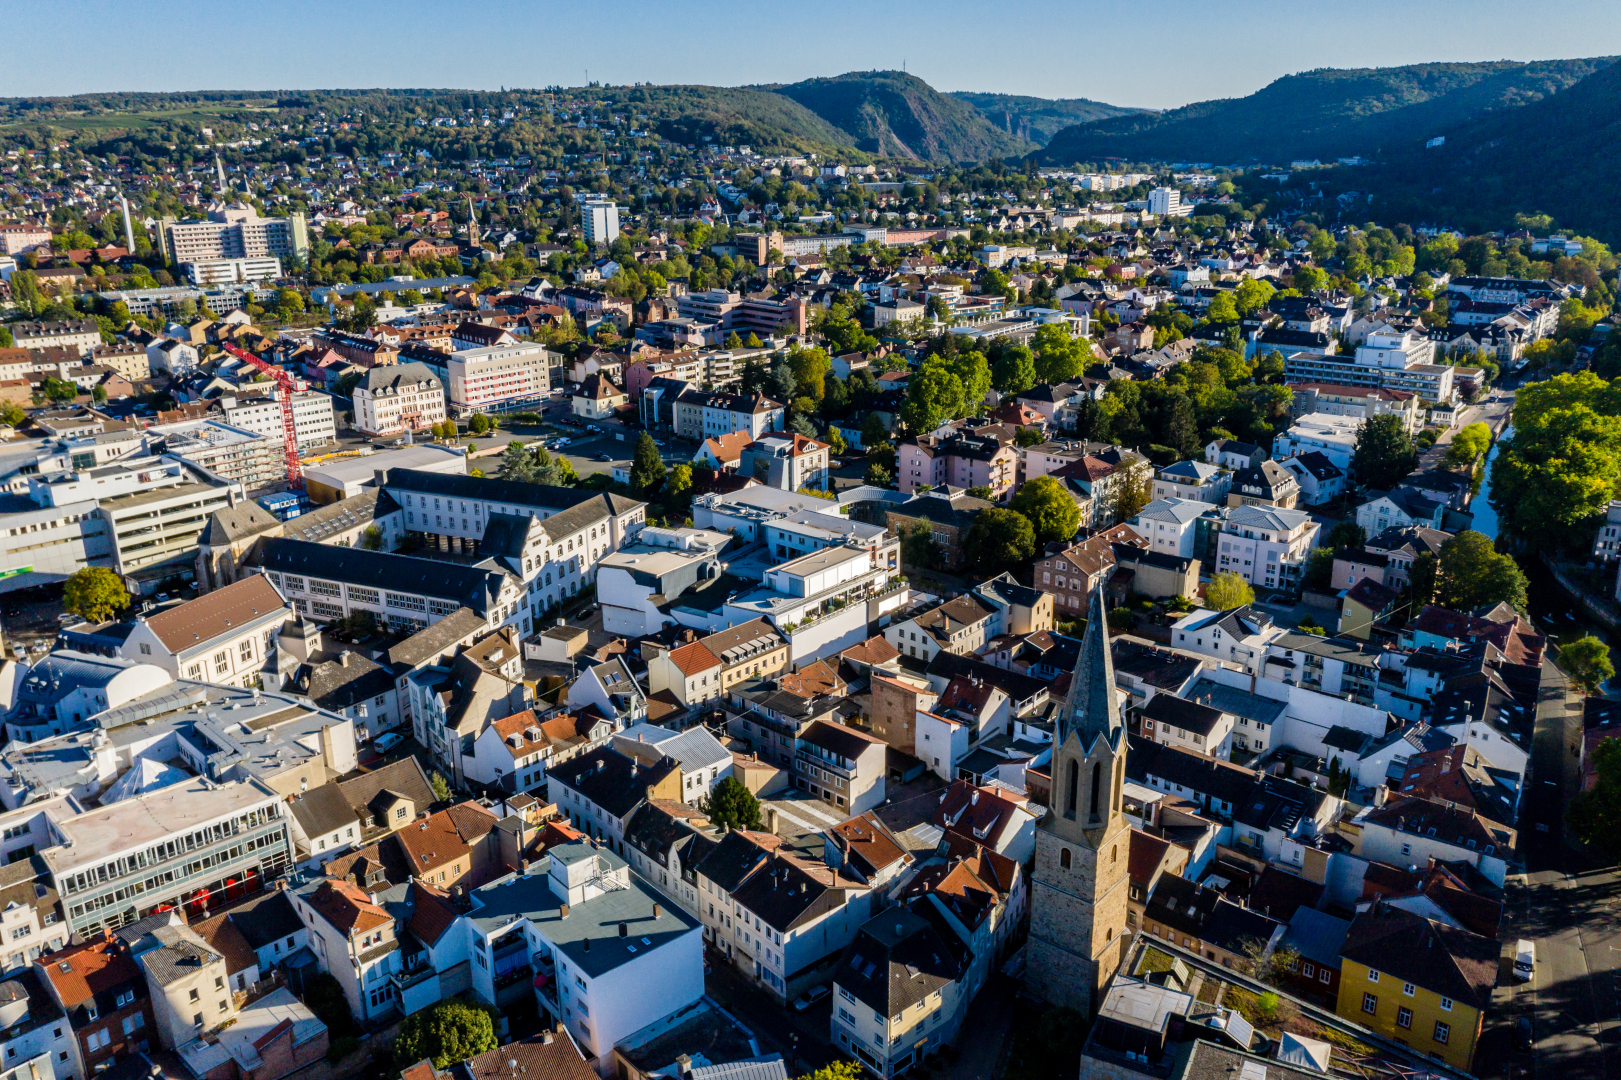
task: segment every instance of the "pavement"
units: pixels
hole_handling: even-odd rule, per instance
[[[1581,697],[1570,693],[1567,680],[1553,663],[1545,665],[1535,724],[1528,788],[1523,799],[1519,841],[1526,872],[1508,879],[1502,938],[1504,945],[1500,974],[1475,1058],[1475,1072],[1486,1080],[1559,1077],[1563,1080],[1607,1080],[1621,1075],[1621,875],[1616,867],[1594,865],[1592,858],[1565,842],[1562,812],[1580,785]],[[1535,942],[1538,962],[1532,982],[1521,983],[1511,974],[1515,942],[1522,937]],[[1531,1018],[1534,1043],[1531,1055],[1512,1049],[1512,1029],[1521,1016]]]

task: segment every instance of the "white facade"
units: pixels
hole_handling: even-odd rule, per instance
[[[1238,574],[1254,585],[1274,589],[1292,588],[1298,581],[1307,556],[1315,545],[1322,526],[1307,514],[1297,510],[1258,506],[1240,506],[1228,510],[1216,540],[1217,552],[1210,569],[1214,572],[1230,571]]]
[[[273,256],[257,257],[206,259],[181,264],[182,273],[192,284],[203,287],[216,285],[276,280],[282,276],[281,259]]]
[[[1316,451],[1321,453],[1343,471],[1349,472],[1357,437],[1363,422],[1363,418],[1323,413],[1313,413],[1300,417],[1274,440],[1273,458],[1279,461]]]
[[[499,412],[538,407],[548,399],[550,388],[549,378],[551,355],[542,344],[522,342],[516,344],[458,351],[452,354],[448,367],[449,384],[447,388],[450,410],[458,415],[476,412]]]
[[[613,201],[602,199],[590,199],[581,205],[581,216],[582,228],[586,242],[593,245],[612,243],[618,236],[620,231],[617,205]]]
[[[292,401],[296,439],[301,452],[326,445],[336,440],[336,427],[332,396],[318,391],[305,391],[293,394]],[[226,423],[264,436],[279,445],[284,442],[285,432],[279,398],[273,397],[225,405],[224,412]]]
[[[1130,527],[1149,542],[1150,550],[1184,558],[1197,557],[1196,542],[1196,521],[1212,507],[1210,503],[1179,498],[1157,499],[1143,508],[1129,523]]]

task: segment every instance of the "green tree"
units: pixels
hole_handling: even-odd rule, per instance
[[[13,403],[0,404],[0,423],[16,429],[26,422],[27,417],[23,409]]]
[[[964,389],[960,377],[940,364],[937,357],[930,357],[919,372],[908,380],[907,400],[902,409],[901,418],[913,434],[922,434],[935,430],[947,420],[960,414],[964,397]]]
[[[1026,564],[1035,554],[1035,533],[1030,520],[1013,510],[985,509],[977,514],[969,530],[966,546],[971,565],[987,577]]]
[[[1573,834],[1580,840],[1599,849],[1612,857],[1621,858],[1621,739],[1611,737],[1600,740],[1592,755],[1596,779],[1593,787],[1575,796],[1568,805],[1567,822]]]
[[[1003,394],[1016,394],[1029,389],[1035,385],[1037,380],[1034,354],[1027,346],[1015,345],[1003,349],[993,368],[992,385]]]
[[[1467,426],[1455,434],[1448,446],[1444,459],[1444,465],[1451,470],[1470,466],[1490,449],[1491,433],[1489,428],[1484,422],[1477,422]]]
[[[536,462],[534,456],[522,442],[513,439],[502,454],[497,473],[499,479],[535,483]]]
[[[1338,523],[1327,533],[1322,546],[1333,551],[1344,549],[1362,549],[1367,539],[1365,530],[1353,520],[1346,520]]]
[[[1591,635],[1584,636],[1565,645],[1558,651],[1557,664],[1583,692],[1590,695],[1600,693],[1604,683],[1614,676],[1615,672],[1608,645],[1600,639]]]
[[[1219,324],[1233,323],[1238,321],[1239,313],[1234,298],[1230,293],[1222,292],[1213,298],[1206,312],[1206,317],[1209,322]]]
[[[100,567],[86,567],[73,574],[64,585],[63,597],[65,609],[95,624],[109,621],[130,604],[130,598],[121,578],[111,569]]]
[[[440,773],[436,771],[430,775],[430,786],[437,802],[449,802],[454,795],[445,777]]]
[[[630,479],[630,486],[637,497],[644,497],[654,490],[666,479],[666,469],[658,448],[651,435],[644,431],[639,437],[634,451]]]
[[[691,464],[679,463],[669,470],[666,485],[666,495],[671,507],[685,507],[690,500],[693,483]]]
[[[870,450],[879,444],[887,441],[889,433],[881,417],[875,412],[869,412],[863,422],[861,428],[862,449]]]
[[[1411,613],[1415,614],[1434,601],[1438,575],[1438,560],[1435,554],[1425,550],[1416,557],[1409,571],[1409,590],[1411,597]]]
[[[904,527],[900,530],[902,560],[905,565],[920,569],[930,569],[938,567],[942,561],[939,545],[934,541],[932,530],[927,522],[917,521],[909,528]]]
[[[1359,483],[1382,490],[1391,488],[1412,472],[1417,462],[1417,452],[1403,419],[1391,413],[1367,419],[1359,429],[1351,462],[1351,471]]]
[[[1117,486],[1113,511],[1113,518],[1118,522],[1128,521],[1136,516],[1151,500],[1151,471],[1142,465],[1127,470]]]
[[[796,346],[787,353],[787,364],[793,375],[796,392],[799,396],[808,396],[819,406],[826,392],[826,380],[832,369],[831,359],[823,349]]]
[[[861,1066],[856,1061],[848,1059],[840,1059],[801,1077],[797,1080],[863,1080],[865,1074]]]
[[[1516,393],[1513,436],[1501,444],[1493,466],[1492,504],[1504,533],[1534,546],[1570,544],[1573,536],[1590,534],[1590,523],[1603,514],[1609,501],[1621,495],[1621,382],[1608,382],[1585,370],[1529,384]]]
[[[438,1069],[447,1069],[476,1055],[497,1049],[499,1045],[491,1010],[449,998],[408,1016],[401,1022],[393,1047],[394,1058],[403,1064],[430,1060]]]
[[[1231,571],[1223,571],[1214,575],[1206,587],[1206,601],[1211,610],[1224,611],[1246,606],[1254,602],[1255,594],[1249,583],[1240,575]]]
[[[713,825],[753,830],[761,827],[761,807],[758,799],[744,784],[734,777],[729,776],[718,784],[702,807]]]
[[[1442,544],[1438,564],[1440,603],[1457,611],[1471,611],[1506,602],[1521,612],[1526,609],[1527,579],[1512,557],[1496,551],[1491,540],[1479,532],[1465,529]]]
[[[864,483],[877,487],[890,487],[894,482],[894,473],[880,462],[870,461],[867,466],[864,477]]]
[[[378,551],[382,550],[384,538],[383,530],[378,525],[371,525],[366,528],[362,534],[360,546],[362,550],[373,551]]]
[[[1070,335],[1066,326],[1050,323],[1039,328],[1032,339],[1031,346],[1036,355],[1035,368],[1036,377],[1040,382],[1056,385],[1074,380],[1084,373],[1092,355],[1087,340]]]
[[[1067,541],[1073,538],[1080,525],[1080,510],[1064,484],[1054,476],[1045,476],[1023,483],[1010,502],[1009,509],[1025,517],[1031,524],[1037,542]]]

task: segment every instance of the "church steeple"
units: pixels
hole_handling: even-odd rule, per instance
[[[1072,732],[1078,736],[1083,747],[1089,749],[1099,735],[1107,736],[1112,746],[1118,746],[1118,733],[1124,729],[1117,698],[1111,653],[1108,639],[1103,589],[1100,584],[1089,596],[1088,621],[1066,699],[1058,717],[1054,746],[1063,747]]]

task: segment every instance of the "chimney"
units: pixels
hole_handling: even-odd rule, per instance
[[[693,1071],[692,1066],[692,1060],[690,1056],[684,1053],[676,1057],[676,1063],[680,1080],[690,1080]]]
[[[660,917],[661,909],[659,904],[655,902],[652,909],[653,918],[656,920]]]
[[[590,946],[590,938],[586,937],[582,939],[582,951],[589,952]]]
[[[562,919],[566,919],[569,915],[570,911],[570,906],[566,901],[560,905],[560,913],[559,917]]]

